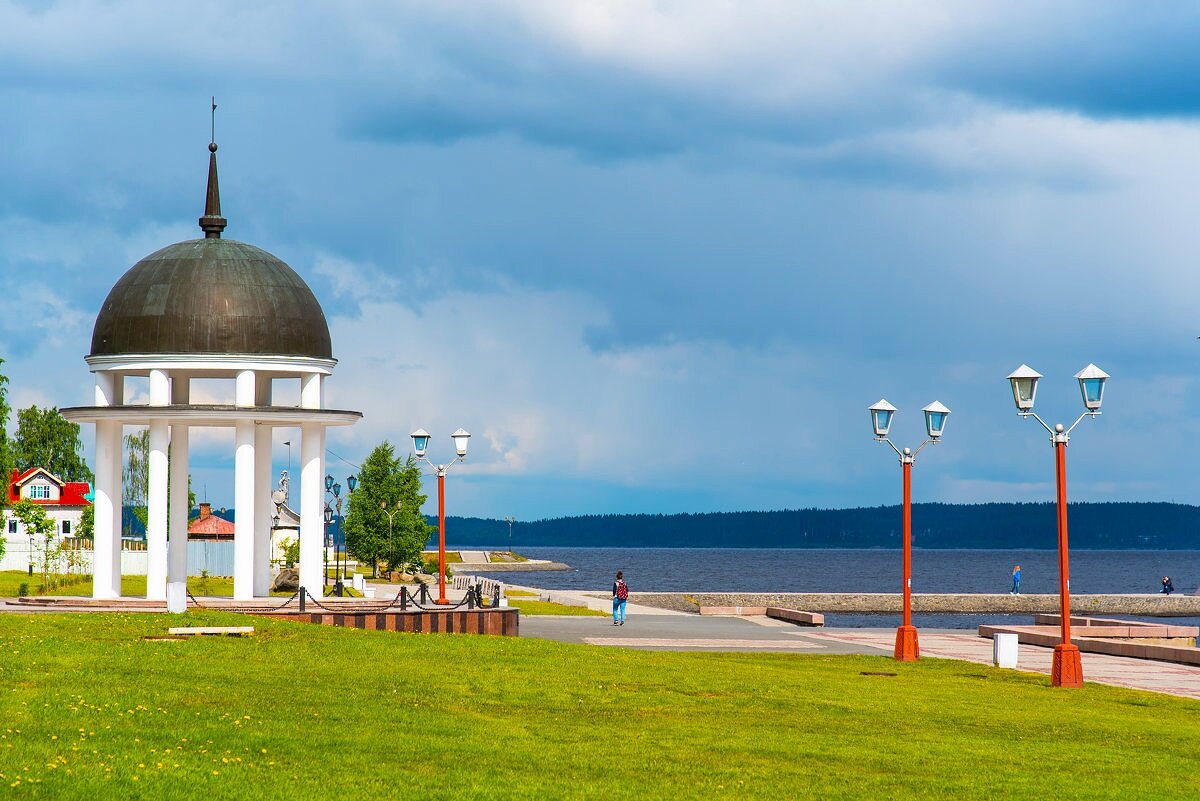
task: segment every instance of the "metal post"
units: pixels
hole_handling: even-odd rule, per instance
[[[445,494],[444,490],[445,476],[445,467],[439,468],[437,473],[438,483],[439,536],[439,593],[438,604],[448,604],[445,585],[446,573],[445,540]]]
[[[1062,642],[1054,648],[1052,664],[1051,681],[1053,686],[1077,688],[1082,686],[1083,676],[1079,649],[1071,642],[1070,621],[1069,570],[1065,452],[1067,441],[1066,434],[1058,432],[1055,436],[1058,534],[1060,586],[1060,605]]]
[[[919,647],[917,629],[912,625],[911,614],[911,471],[913,463],[913,456],[908,454],[907,450],[901,457],[902,467],[902,517],[903,539],[903,614],[902,625],[897,629],[894,652],[894,659],[902,661],[916,661],[919,657]]]
[[[408,604],[408,592],[407,587],[402,587],[400,597],[400,607],[401,611],[406,611]]]
[[[305,602],[306,590],[304,586],[299,587],[299,611],[303,614],[305,611]]]

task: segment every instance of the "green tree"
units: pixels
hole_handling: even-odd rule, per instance
[[[84,459],[79,425],[65,419],[55,407],[41,408],[33,405],[18,411],[16,436],[12,446],[15,466],[23,471],[33,467],[42,467],[66,481],[94,482],[94,475]]]
[[[420,561],[421,551],[431,531],[420,510],[427,497],[420,492],[420,465],[410,454],[404,461],[395,456],[394,447],[386,440],[373,450],[364,462],[358,476],[358,486],[350,496],[345,525],[348,550],[355,558],[372,566],[372,577],[376,574],[377,563],[384,561],[390,571]]]
[[[122,504],[129,508],[145,529],[148,522],[148,503],[150,436],[149,428],[145,428],[137,433],[126,435],[124,439],[125,449],[125,462],[122,474]],[[188,506],[189,510],[195,506],[196,497],[192,487],[192,479],[189,472],[188,481]],[[170,463],[170,449],[168,445],[168,471]],[[168,507],[170,503],[170,493],[168,488]]]
[[[94,504],[88,504],[82,510],[80,523],[76,535],[79,539],[93,539],[94,533]]]
[[[57,563],[60,552],[55,543],[55,523],[47,514],[44,508],[23,497],[12,508],[13,514],[24,526],[27,533],[41,545],[41,572],[44,586],[48,581],[52,565],[57,569]]]
[[[5,521],[3,511],[7,504],[8,495],[7,488],[14,464],[11,455],[11,446],[8,436],[8,423],[11,410],[7,400],[7,390],[8,378],[0,372],[0,477],[3,481],[4,491],[0,492],[0,525]],[[2,549],[4,536],[0,535],[0,549]],[[0,368],[4,364],[4,359],[0,357]],[[4,552],[0,550],[0,556]]]
[[[148,493],[149,429],[146,428],[137,433],[125,435],[125,462],[122,474],[122,504],[129,507],[145,528],[148,519],[147,498]]]

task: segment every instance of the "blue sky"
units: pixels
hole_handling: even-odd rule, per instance
[[[901,409],[895,427],[901,445],[920,442],[922,406],[937,398],[954,410],[942,445],[922,452],[913,488],[917,501],[1051,500],[1052,453],[1040,428],[1015,416],[1004,377],[1023,361],[1045,374],[1038,411],[1069,424],[1081,407],[1072,374],[1092,361],[1112,374],[1103,417],[1080,425],[1068,451],[1072,500],[1200,500],[1195,451],[1200,230],[1199,13],[1191,4],[686,2],[314,3],[0,2],[0,271],[0,346],[14,406],[87,403],[92,381],[84,363],[94,317],[110,287],[139,257],[198,233],[209,134],[208,96],[216,94],[225,235],[271,250],[309,281],[326,311],[339,364],[328,386],[331,405],[364,410],[362,424],[330,434],[330,450],[353,464],[385,437],[407,449],[409,431],[424,426],[445,455],[457,426],[473,432],[471,457],[449,480],[450,513],[528,519],[579,513],[665,512],[873,505],[897,502],[900,476],[893,457],[870,439],[866,407],[883,395]],[[199,440],[194,481],[219,506],[232,502],[232,433]],[[277,433],[274,460],[287,466],[286,432]]]

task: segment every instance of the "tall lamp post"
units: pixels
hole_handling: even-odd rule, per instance
[[[389,535],[388,542],[390,548],[392,546],[393,536],[393,521],[394,517],[402,508],[403,504],[401,500],[397,500],[394,509],[389,510],[386,501],[380,501],[380,507],[382,511],[387,517],[389,521]],[[373,565],[372,576],[375,577],[375,568]]]
[[[426,453],[431,435],[422,429],[418,429],[411,434],[417,459],[425,462],[434,468],[437,477],[438,493],[439,541],[439,591],[438,604],[449,604],[445,591],[446,564],[445,559],[445,508],[444,481],[446,472],[454,463],[465,461],[470,434],[460,427],[451,436],[455,444],[456,456],[450,463],[443,465],[435,464],[427,458]]]
[[[343,596],[344,590],[344,572],[341,565],[341,548],[339,544],[338,536],[342,531],[342,509],[343,499],[340,494],[341,485],[335,482],[334,476],[327,474],[324,479],[327,496],[325,503],[324,516],[327,527],[337,520],[333,535],[333,542],[335,549],[335,575],[334,594],[339,597]],[[348,491],[353,492],[357,483],[356,477],[352,475],[347,478]]]
[[[504,518],[508,525],[509,545],[509,549],[510,555],[512,552],[512,527],[514,522],[516,522],[516,518],[512,516],[507,516]]]
[[[1018,413],[1023,418],[1034,417],[1050,435],[1056,456],[1057,513],[1060,591],[1061,642],[1054,648],[1051,675],[1051,685],[1065,687],[1082,687],[1083,679],[1080,651],[1071,641],[1070,624],[1069,569],[1065,455],[1070,433],[1085,417],[1099,416],[1105,383],[1110,376],[1093,364],[1089,364],[1074,376],[1078,381],[1085,410],[1069,428],[1060,423],[1051,428],[1033,410],[1037,384],[1042,375],[1023,364],[1008,376]]]
[[[897,629],[894,650],[894,659],[902,661],[916,661],[919,657],[919,646],[917,629],[912,625],[911,612],[911,472],[916,456],[925,445],[939,442],[951,410],[936,400],[924,408],[927,438],[915,452],[906,447],[902,450],[896,447],[887,436],[896,408],[883,399],[869,407],[874,435],[877,442],[886,442],[896,453],[902,466],[902,500],[903,562],[903,617],[901,626]]]

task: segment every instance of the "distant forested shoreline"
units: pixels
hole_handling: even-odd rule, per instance
[[[848,509],[805,509],[774,511],[660,515],[642,514],[592,515],[513,523],[511,544],[515,546],[894,548],[901,546],[901,515],[899,505]],[[929,503],[913,505],[913,543],[919,548],[1057,548],[1056,513],[1053,503],[992,503],[969,505]],[[1200,549],[1200,507],[1176,503],[1112,502],[1069,504],[1069,538],[1072,549]],[[483,545],[500,546],[509,543],[509,525],[502,519],[447,517],[447,540],[457,546]]]

